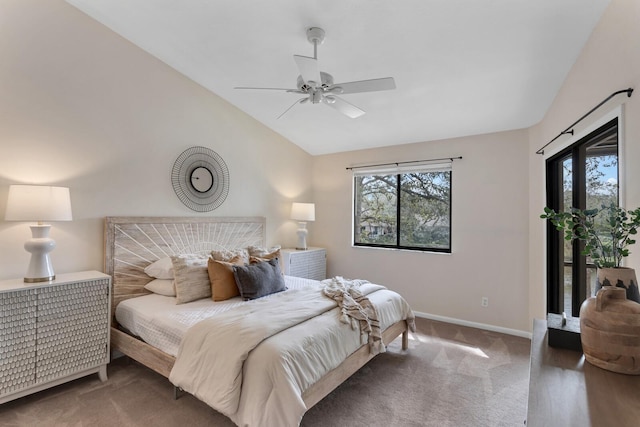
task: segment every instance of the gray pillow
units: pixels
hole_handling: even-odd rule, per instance
[[[286,290],[284,279],[281,273],[278,259],[275,258],[267,261],[242,266],[236,265],[233,266],[233,272],[236,284],[243,299],[248,300],[255,299]]]

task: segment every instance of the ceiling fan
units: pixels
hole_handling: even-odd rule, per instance
[[[297,89],[249,87],[235,87],[235,89],[277,90],[304,95],[282,113],[278,119],[298,104],[310,103],[315,104],[322,103],[331,107],[351,118],[356,118],[366,114],[363,110],[337,96],[338,95],[396,89],[393,77],[356,81],[336,84],[330,74],[319,70],[317,58],[317,47],[324,42],[325,31],[317,27],[312,27],[307,30],[307,40],[314,45],[314,56],[310,57],[298,55],[294,55],[294,59],[298,67],[300,74],[297,79]]]

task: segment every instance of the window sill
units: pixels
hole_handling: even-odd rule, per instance
[[[447,255],[449,256],[453,254],[453,252],[446,252],[425,250],[411,249],[400,248],[380,247],[371,246],[357,245],[352,244],[351,247],[357,249],[381,250],[388,251],[406,252],[415,253],[437,255]]]

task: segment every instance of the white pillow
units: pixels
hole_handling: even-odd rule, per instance
[[[176,297],[176,293],[174,284],[174,280],[170,279],[155,279],[145,285],[144,288],[156,294],[172,297]]]
[[[170,257],[166,257],[158,260],[147,266],[144,270],[145,273],[150,276],[157,279],[174,279],[174,274],[173,265],[172,261]]]

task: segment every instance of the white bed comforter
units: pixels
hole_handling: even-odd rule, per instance
[[[249,302],[240,307],[200,322],[188,330],[182,342],[170,378],[173,384],[180,387],[229,417],[240,426],[298,426],[306,409],[301,394],[326,373],[337,366],[363,343],[359,330],[355,330],[339,321],[341,314],[334,301],[322,295],[320,285],[303,289],[295,289],[275,295],[268,299],[260,299]],[[414,317],[408,305],[398,294],[378,285],[364,284],[360,288],[376,307],[383,329],[400,320]]]

